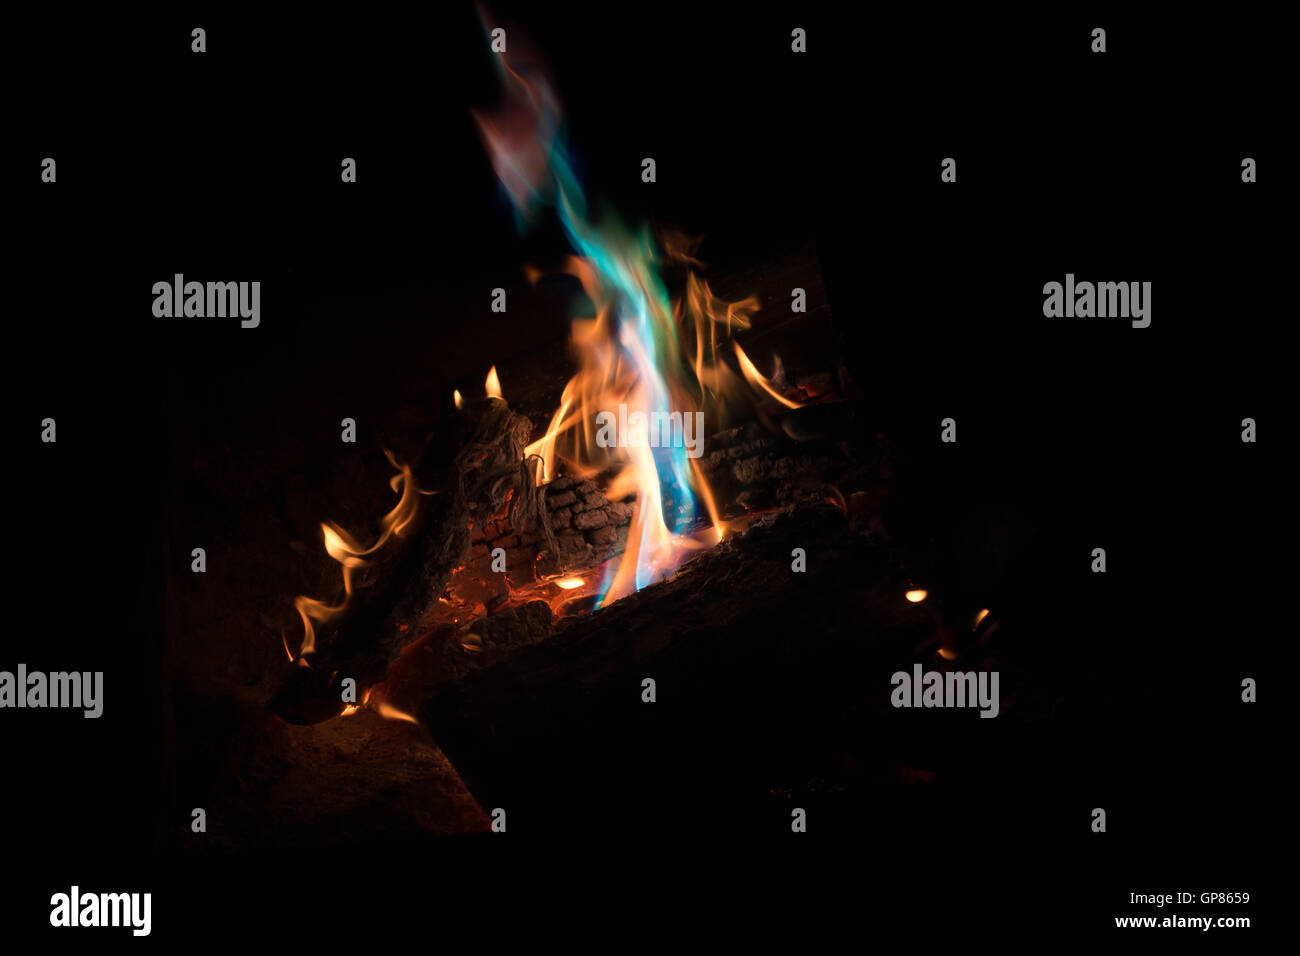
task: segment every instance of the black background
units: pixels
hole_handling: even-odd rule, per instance
[[[522,261],[524,246],[475,133],[470,108],[491,105],[496,83],[473,10],[232,17],[213,8],[107,20],[68,18],[15,23],[6,175],[11,259],[4,390],[10,426],[9,617],[0,666],[106,671],[107,712],[95,722],[66,711],[4,712],[3,932],[46,931],[50,896],[69,887],[153,891],[154,938],[245,937],[267,923],[285,940],[374,939],[422,925],[435,943],[453,928],[477,943],[593,932],[612,945],[633,937],[763,939],[780,925],[813,945],[838,924],[867,941],[878,932],[956,930],[991,939],[1045,927],[1049,939],[1111,929],[1131,892],[1251,891],[1250,916],[1262,914],[1266,865],[1280,843],[1278,699],[1291,615],[1282,503],[1283,387],[1290,371],[1281,250],[1279,30],[1253,13],[1146,23],[1098,9],[1052,16],[853,13],[803,4],[788,9],[639,7],[516,11],[515,20],[551,62],[589,194],[607,196],[626,218],[678,224],[741,256],[794,236],[816,236],[847,361],[881,425],[944,470],[972,476],[963,494],[1014,499],[1051,526],[1053,597],[1079,609],[1052,639],[1077,645],[1080,664],[1117,688],[1111,712],[1081,715],[1042,740],[1006,740],[1006,784],[961,806],[884,805],[851,839],[820,823],[803,839],[732,832],[721,819],[716,844],[659,844],[582,831],[554,846],[519,836],[203,864],[170,858],[166,830],[189,825],[165,771],[159,509],[172,390],[201,389],[247,413],[277,414],[246,386],[285,360],[330,364],[355,327],[328,327],[312,341],[269,320],[278,299],[327,298],[380,285],[456,296]],[[176,272],[264,281],[263,329],[153,319],[148,288]],[[1043,319],[1042,283],[1077,278],[1153,282],[1153,325]],[[928,441],[948,414],[960,423],[957,446]],[[342,155],[358,159],[359,184],[344,189],[337,175]],[[1088,553],[1102,544],[1110,562],[1105,578],[1088,573]],[[1259,679],[1261,703],[1240,704],[1241,677]],[[57,418],[59,443],[39,444],[37,422]],[[1107,807],[1109,833],[1089,832],[1091,807]],[[808,29],[809,53],[788,52],[794,25]],[[42,157],[58,159],[58,184],[39,183]],[[1243,156],[1259,161],[1260,183],[1240,183]],[[1239,441],[1241,418],[1259,421],[1259,444]],[[640,183],[640,158],[657,158],[658,183]],[[958,183],[939,183],[939,161],[957,158]],[[1090,54],[1090,30],[1107,28],[1109,52]],[[207,28],[208,53],[189,52],[193,26]]]

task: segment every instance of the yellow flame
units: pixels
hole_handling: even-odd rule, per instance
[[[580,577],[569,577],[558,579],[553,582],[559,587],[566,590],[570,590],[582,587],[585,583],[584,579]]]
[[[802,403],[791,400],[782,395],[772,387],[769,379],[762,375],[741,347],[738,342],[732,342],[743,375],[750,384],[758,388],[788,408],[794,409],[802,407]]]
[[[416,516],[420,494],[409,465],[398,465],[391,452],[385,451],[389,461],[398,471],[390,481],[390,487],[400,494],[398,502],[380,521],[381,532],[374,543],[368,547],[364,547],[339,526],[329,523],[321,524],[325,551],[342,566],[343,602],[332,606],[301,594],[294,602],[303,626],[303,638],[300,649],[300,658],[315,651],[315,625],[333,621],[346,610],[353,592],[353,571],[368,564],[365,559],[386,545],[392,538],[402,536]]]
[[[459,410],[463,408],[463,399],[459,390],[453,390],[453,400],[455,408]]]
[[[919,603],[925,601],[929,593],[923,589],[914,589],[906,592],[905,595],[906,600],[912,603]]]
[[[974,620],[973,627],[977,628],[984,618],[990,613],[989,609],[981,609],[977,614]]]
[[[495,366],[492,366],[486,378],[485,385],[486,394],[491,397],[502,398],[502,392],[501,386]]]
[[[567,421],[566,417],[570,404],[567,397],[570,389],[566,387],[565,396],[544,436],[526,447],[524,457],[538,456],[541,460],[541,467],[534,472],[536,484],[552,481],[555,455],[555,441],[561,431],[572,426],[572,422]]]

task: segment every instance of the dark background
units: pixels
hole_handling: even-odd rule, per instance
[[[548,12],[522,4],[515,21],[550,59],[588,194],[606,196],[628,220],[677,224],[737,260],[814,235],[849,367],[881,427],[924,463],[936,515],[958,515],[978,501],[1008,501],[1044,526],[1041,605],[1058,609],[1044,655],[1091,677],[1108,707],[1071,716],[1037,739],[1003,739],[991,791],[872,807],[879,824],[844,838],[828,827],[794,843],[720,829],[715,846],[582,835],[558,847],[520,839],[440,841],[415,858],[403,847],[200,865],[171,858],[167,830],[189,824],[172,800],[161,657],[161,511],[178,389],[236,417],[284,417],[286,428],[322,426],[372,399],[340,375],[359,330],[341,302],[380,291],[398,301],[433,300],[491,331],[482,289],[519,280],[518,263],[555,245],[545,230],[521,240],[472,125],[470,108],[491,105],[496,82],[472,11],[231,18],[212,8],[153,18],[15,22],[10,41],[21,60],[6,156],[12,260],[5,397],[11,415],[10,618],[0,666],[106,671],[106,716],[94,722],[67,711],[5,711],[5,866],[14,879],[0,907],[7,933],[47,927],[50,894],[69,887],[152,890],[156,937],[238,933],[262,919],[300,937],[377,936],[413,919],[468,928],[485,915],[531,928],[628,922],[611,940],[702,915],[727,932],[762,938],[780,922],[810,941],[841,920],[869,935],[880,924],[1016,934],[1022,922],[1072,935],[1110,925],[1131,892],[1247,890],[1261,900],[1264,863],[1279,843],[1277,673],[1291,616],[1281,499],[1282,387],[1289,369],[1280,249],[1278,31],[1259,18],[1142,22],[1097,10],[1060,16],[869,14],[802,5],[789,10],[669,8]],[[173,274],[263,281],[263,327],[154,320],[148,288]],[[1072,271],[1080,279],[1153,282],[1153,325],[1043,319],[1041,286]],[[278,394],[276,368],[306,364],[334,389],[317,404]],[[417,378],[424,357],[402,353],[401,312],[366,326],[368,341],[392,340],[394,380]],[[455,384],[440,368],[419,386],[441,397]],[[38,444],[36,422],[57,418],[59,444]],[[958,445],[937,443],[939,419],[958,419]],[[1262,702],[1240,704],[1241,677],[1258,678]],[[789,54],[793,25],[809,30],[809,54]],[[341,157],[358,159],[359,183],[338,183]],[[1107,807],[1109,833],[1088,832],[1091,807]],[[39,183],[40,159],[57,158],[59,184]],[[1261,183],[1240,183],[1241,157],[1257,159]],[[1107,54],[1088,53],[1092,26],[1108,29]],[[1107,547],[1108,574],[1087,571],[1094,546]],[[1260,444],[1240,443],[1240,420],[1258,420]],[[958,183],[938,182],[942,157],[958,159]],[[208,29],[208,53],[188,52],[194,25]],[[657,158],[658,183],[640,183],[640,158]]]

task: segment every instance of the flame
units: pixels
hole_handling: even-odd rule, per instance
[[[683,297],[671,301],[659,274],[662,265],[700,266],[692,254],[697,241],[669,235],[656,242],[646,229],[634,234],[608,213],[596,223],[587,217],[587,202],[560,140],[560,108],[537,55],[512,37],[511,54],[497,57],[505,90],[504,106],[494,114],[474,114],[495,171],[523,222],[540,202],[552,203],[575,253],[562,269],[577,278],[596,311],[572,321],[570,342],[578,365],[544,434],[526,448],[537,484],[553,480],[563,459],[566,473],[580,478],[611,474],[604,492],[613,501],[633,498],[634,510],[624,555],[607,573],[597,606],[612,602],[672,573],[688,554],[721,541],[727,531],[699,464],[706,416],[718,421],[716,398],[743,382],[722,358],[725,342],[732,341],[743,376],[753,382],[767,383],[731,337],[748,327],[758,299],[727,302],[714,295],[705,282],[688,270]],[[765,390],[790,408],[797,406],[765,383]]]
[[[990,609],[985,608],[980,610],[975,617],[972,627],[977,629],[979,625],[990,612]]]
[[[732,342],[733,346],[738,359],[741,371],[747,381],[785,406],[792,409],[802,407],[802,403],[791,400],[783,396],[772,385],[770,380],[762,375],[741,347],[738,342]],[[778,356],[776,363],[780,368],[780,361]]]
[[[584,579],[580,577],[568,577],[559,579],[552,582],[564,590],[572,590],[582,587],[585,583]]]
[[[459,390],[453,390],[453,401],[456,409],[462,409],[464,404],[463,399]]]
[[[491,366],[485,381],[485,386],[486,394],[491,397],[502,398],[502,393],[501,386],[495,366]]]
[[[374,710],[384,719],[403,721],[418,725],[418,721],[414,716],[399,709],[385,701],[381,700],[376,703]]]
[[[381,531],[374,543],[365,548],[338,525],[323,523],[321,527],[325,550],[342,568],[344,599],[340,604],[332,606],[301,594],[294,602],[301,619],[304,631],[298,659],[305,664],[304,658],[315,651],[315,625],[327,623],[337,618],[346,610],[352,594],[353,572],[368,565],[366,558],[376,553],[394,538],[402,536],[416,516],[420,494],[409,465],[399,465],[391,452],[385,451],[389,461],[398,471],[390,480],[390,488],[399,494],[399,501],[380,521]]]
[[[915,589],[906,591],[904,596],[906,600],[912,603],[920,603],[926,600],[928,593],[925,589]]]

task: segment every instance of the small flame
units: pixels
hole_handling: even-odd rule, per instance
[[[923,589],[914,589],[905,592],[905,596],[906,600],[912,603],[920,603],[926,600],[929,592]]]
[[[580,577],[568,577],[553,581],[559,587],[566,590],[572,590],[582,587],[585,583],[584,579]]]
[[[785,397],[774,388],[770,380],[761,374],[738,343],[733,341],[733,345],[742,374],[749,383],[767,394],[786,407],[793,409],[802,407],[802,403],[797,402]],[[780,368],[780,362],[778,357],[775,364]]]
[[[418,720],[410,714],[402,711],[389,703],[385,701],[379,700],[375,706],[376,712],[382,717],[386,719],[407,722],[418,725]]]
[[[486,378],[485,385],[486,394],[491,397],[502,398],[502,391],[496,368],[492,366]]]
[[[360,710],[360,706],[355,704],[349,704],[344,709],[340,716],[345,717],[350,716]]]
[[[459,410],[463,408],[463,399],[459,390],[453,390],[453,400],[455,408]]]
[[[979,624],[987,617],[990,612],[990,610],[986,608],[979,611],[976,616],[973,623],[973,628],[978,628]]]
[[[420,493],[409,465],[398,465],[392,453],[385,451],[389,461],[399,471],[390,480],[390,487],[400,494],[399,501],[380,521],[381,533],[370,547],[364,547],[339,526],[329,523],[322,523],[322,535],[326,552],[342,566],[343,602],[333,606],[301,594],[295,600],[295,606],[302,621],[304,634],[300,650],[299,659],[315,651],[315,624],[328,622],[335,619],[345,611],[351,598],[354,571],[367,565],[367,557],[376,553],[395,537],[402,537],[417,514]]]

